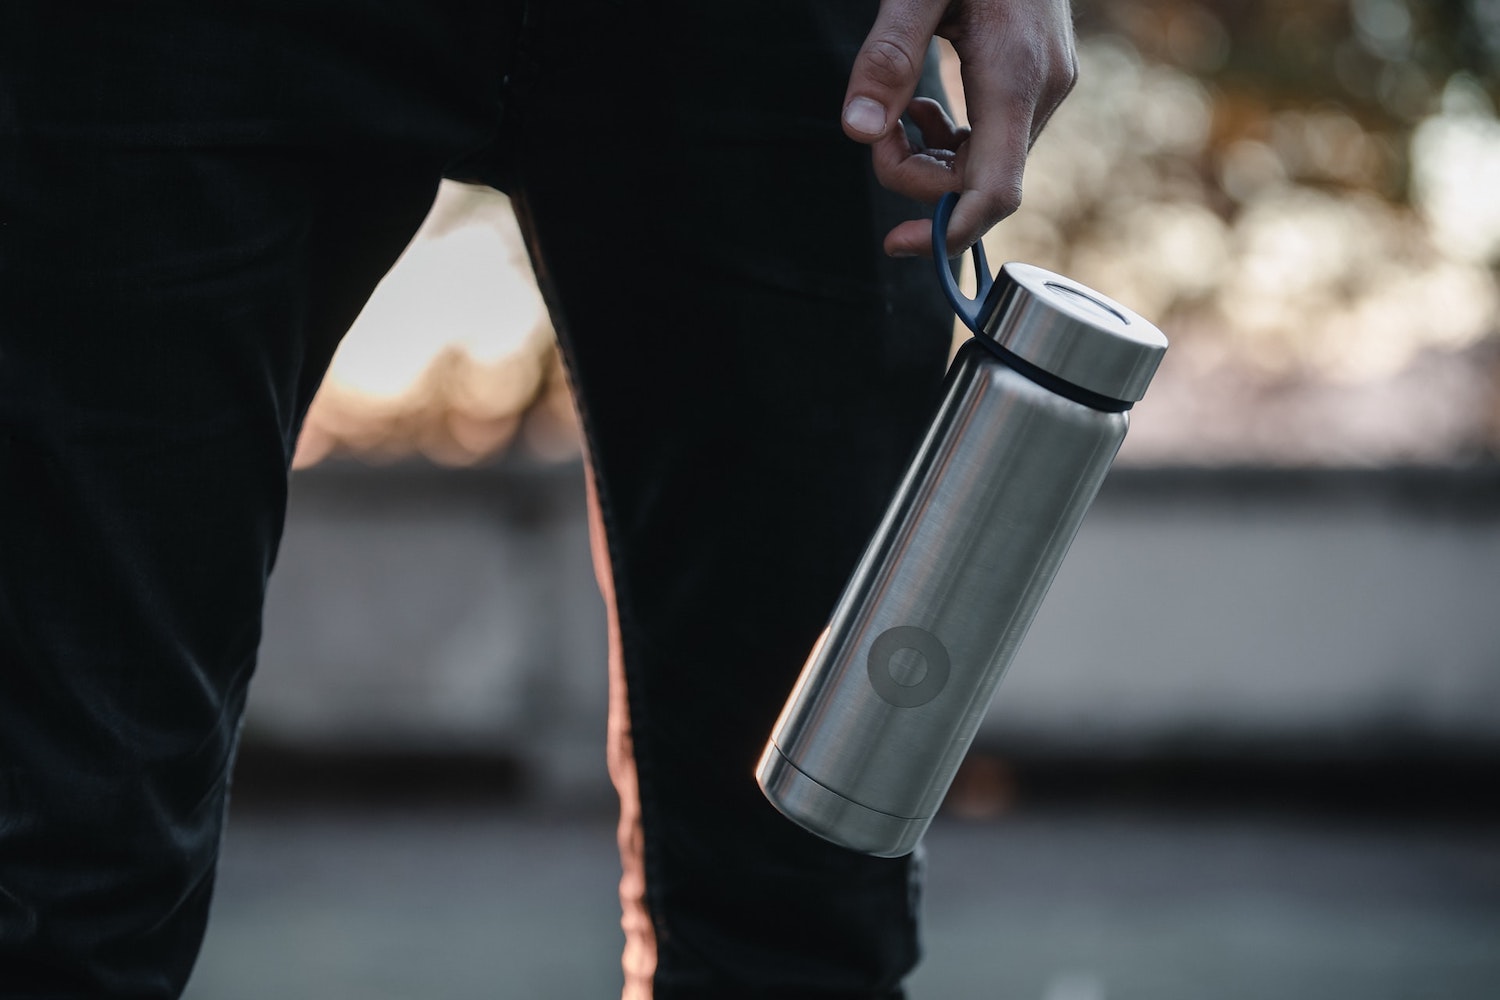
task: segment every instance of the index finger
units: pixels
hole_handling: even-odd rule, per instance
[[[994,225],[1014,212],[1021,204],[1022,182],[1027,155],[1041,128],[1072,87],[1077,74],[1071,20],[1066,3],[1041,3],[1024,6],[1012,5],[1006,18],[981,30],[970,24],[954,40],[972,131],[958,165],[964,191],[954,213],[950,233],[954,249],[969,246]]]
[[[1024,171],[1032,134],[1032,119],[1028,109],[1013,106],[1003,114],[987,113],[983,122],[974,119],[969,140],[960,150],[957,172],[962,178],[961,196],[953,214],[949,230],[950,248],[955,253],[968,248],[992,227],[1015,212],[1021,204]]]

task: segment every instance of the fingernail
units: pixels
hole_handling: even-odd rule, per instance
[[[846,106],[843,113],[843,121],[848,127],[857,132],[868,135],[881,135],[886,127],[885,109],[876,101],[863,97],[856,97]]]
[[[913,258],[919,255],[914,251],[902,248],[898,248],[890,251],[888,256],[898,259]]]

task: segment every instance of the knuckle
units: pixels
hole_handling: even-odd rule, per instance
[[[886,158],[877,156],[872,159],[872,167],[877,180],[883,187],[892,188],[902,179],[897,165]]]
[[[1077,84],[1079,73],[1078,61],[1074,52],[1070,49],[1061,53],[1051,61],[1050,70],[1046,78],[1048,89],[1060,99],[1070,93]]]
[[[862,56],[868,74],[871,80],[878,85],[891,88],[899,88],[916,78],[918,64],[908,40],[896,36],[889,35],[871,39],[865,46]]]
[[[1031,45],[992,55],[991,61],[998,73],[1008,80],[1011,93],[1014,99],[1036,103],[1058,103],[1071,91],[1077,82],[1079,70],[1077,56],[1072,46],[1059,39],[1052,44]]]
[[[985,201],[986,217],[990,226],[1012,215],[1020,208],[1022,201],[1022,188],[1018,180],[1003,185],[989,194]]]

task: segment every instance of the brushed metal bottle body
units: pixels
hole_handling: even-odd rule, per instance
[[[865,853],[897,857],[912,850],[940,805],[1005,672],[1126,434],[1126,413],[1105,413],[1052,393],[970,344],[956,357],[940,409],[777,723],[758,770],[762,787],[781,811],[816,833]]]
[[[959,293],[946,263],[945,234],[952,198],[940,203],[933,230],[939,277],[960,316],[976,335],[954,358],[939,409],[775,725],[757,768],[757,780],[770,801],[793,821],[833,842],[869,854],[893,857],[911,852],[937,811],[995,694],[1126,434],[1130,405],[1141,398],[1168,345],[1159,330],[1130,310],[1062,276],[1027,265],[1007,264],[995,281],[976,246],[980,296],[971,300]]]

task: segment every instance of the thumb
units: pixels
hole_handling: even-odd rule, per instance
[[[946,5],[932,0],[883,0],[874,25],[856,57],[845,98],[842,119],[845,133],[856,141],[871,143],[886,135],[910,103],[919,80],[928,46],[939,23]]]

